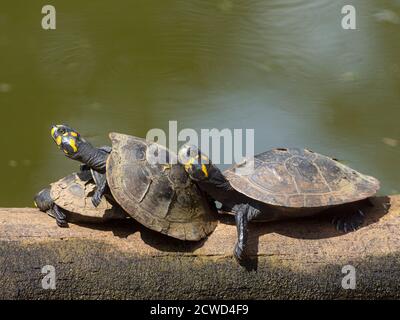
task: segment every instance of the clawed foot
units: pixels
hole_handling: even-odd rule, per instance
[[[242,247],[237,243],[236,243],[233,254],[236,261],[240,266],[244,268],[248,271],[256,271],[257,269],[257,258],[254,258],[247,255],[243,247]]]
[[[64,228],[68,227],[68,223],[67,220],[63,219],[60,219],[56,218],[56,222],[59,227]]]
[[[351,215],[335,217],[332,222],[335,226],[337,231],[343,232],[345,233],[349,232],[354,231],[360,228],[364,222],[365,214],[359,209],[357,209],[357,211]]]
[[[92,197],[91,199],[92,203],[95,207],[98,207],[100,205],[102,196],[100,195],[98,195],[100,194],[96,192]]]
[[[54,215],[55,220],[56,218],[56,222],[58,226],[63,228],[68,227],[67,217],[64,212],[63,212],[59,209],[55,207],[56,208],[53,208],[52,212]]]
[[[80,166],[80,170],[81,172],[90,171],[90,167],[86,164],[81,164]]]
[[[244,252],[243,248],[238,244],[240,243],[236,243],[233,254],[236,261],[241,265],[243,265],[245,262],[247,260],[245,254],[244,256]]]

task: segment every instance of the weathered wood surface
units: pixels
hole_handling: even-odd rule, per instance
[[[375,198],[376,206],[370,210],[365,226],[358,231],[344,235],[337,233],[327,219],[318,218],[302,221],[288,221],[276,223],[258,223],[251,226],[250,250],[254,260],[247,270],[237,265],[232,256],[232,251],[236,238],[236,230],[231,218],[225,216],[213,234],[205,241],[194,243],[183,242],[163,236],[142,227],[132,221],[114,222],[103,225],[82,225],[72,224],[66,229],[58,228],[53,219],[35,209],[0,209],[0,298],[7,299],[196,299],[204,298],[241,299],[295,299],[400,298],[400,195],[389,198]],[[41,285],[42,275],[41,270],[44,265],[53,265],[56,271],[56,290],[44,290]],[[350,264],[356,268],[356,290],[344,290],[341,284],[343,276],[342,267]],[[390,201],[390,211],[385,212],[383,204]]]

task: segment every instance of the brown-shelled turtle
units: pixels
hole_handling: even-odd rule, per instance
[[[52,126],[51,133],[54,140],[59,147],[69,158],[80,161],[86,169],[91,169],[92,173],[95,178],[97,187],[92,197],[92,201],[95,206],[100,202],[104,194],[110,192],[117,203],[133,218],[145,226],[151,229],[178,239],[196,241],[205,237],[213,231],[217,224],[217,213],[215,205],[196,185],[190,178],[180,163],[171,161],[176,155],[156,143],[132,136],[115,133],[111,133],[112,149],[111,154],[103,149],[95,148],[73,129],[65,125]]]
[[[364,214],[361,210],[361,201],[365,200],[374,195],[379,189],[379,181],[373,177],[362,174],[344,165],[333,159],[306,149],[288,148],[278,148],[256,155],[253,160],[248,160],[232,167],[223,173],[195,146],[185,145],[180,150],[178,154],[179,160],[185,167],[189,175],[206,194],[223,204],[224,209],[235,214],[238,238],[234,251],[234,255],[240,263],[246,259],[246,246],[248,234],[248,222],[252,220],[269,221],[289,218],[310,216],[337,206],[343,206],[342,213],[334,221],[338,230],[347,232],[354,230],[362,225]]]
[[[42,190],[34,197],[34,203],[41,211],[46,212],[51,216],[55,218],[57,223],[61,227],[67,227],[67,221],[74,222],[101,223],[109,220],[118,219],[126,219],[128,216],[121,207],[117,205],[104,196],[96,208],[92,203],[91,196],[96,187],[89,170],[79,172],[71,174],[50,185],[51,186]]]

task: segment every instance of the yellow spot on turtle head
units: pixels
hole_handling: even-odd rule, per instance
[[[34,201],[34,205],[37,209],[38,206],[36,202],[37,201]]]
[[[51,130],[51,136],[54,137],[55,132],[56,128],[54,126]]]
[[[76,137],[79,135],[75,132],[71,132],[70,134],[75,137]]]
[[[62,137],[60,136],[58,136],[55,141],[56,141],[56,143],[59,147],[61,145],[62,141]]]
[[[208,172],[206,167],[203,163],[202,165],[202,170],[204,173],[207,178],[208,176]]]
[[[190,158],[184,165],[185,170],[188,171],[189,171],[189,170],[196,159],[194,158]]]
[[[189,159],[184,165],[185,170],[188,172],[193,164],[194,163],[198,161],[199,156],[197,156]],[[205,176],[208,177],[208,173],[207,168],[205,164],[201,164],[201,169]],[[206,158],[207,160],[209,159],[207,158]],[[203,159],[205,159],[204,157]]]
[[[74,139],[71,139],[70,138],[69,143],[75,153],[76,151],[77,153],[78,149],[76,145],[76,143]]]

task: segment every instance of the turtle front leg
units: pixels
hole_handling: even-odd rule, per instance
[[[106,189],[108,185],[107,182],[106,175],[103,175],[102,179],[98,182],[97,187],[91,199],[94,206],[97,207],[100,205],[101,201],[102,198],[105,193]]]
[[[235,218],[237,230],[237,242],[234,249],[234,256],[238,263],[242,265],[247,259],[247,254],[246,252],[248,240],[248,222],[254,219],[261,214],[261,211],[255,208],[248,204],[242,204],[234,207],[233,209],[236,213]]]

